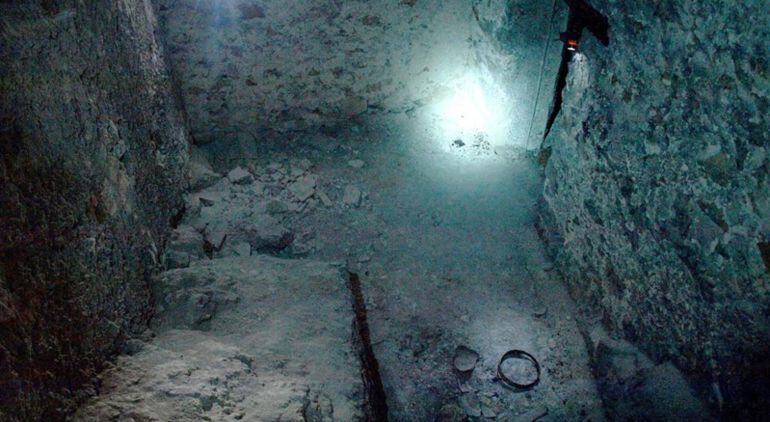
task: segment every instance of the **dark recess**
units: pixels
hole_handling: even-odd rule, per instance
[[[583,29],[587,29],[605,46],[609,46],[609,23],[608,18],[599,12],[583,0],[565,0],[569,7],[569,15],[566,32],[562,33],[562,38],[565,42],[562,51],[562,57],[560,67],[558,71],[552,107],[548,117],[544,138],[548,137],[556,118],[561,111],[563,99],[563,90],[566,86],[569,69],[569,64],[575,53],[567,48],[566,39],[581,41]]]
[[[770,273],[770,242],[762,242],[757,245],[760,251],[767,272]]]

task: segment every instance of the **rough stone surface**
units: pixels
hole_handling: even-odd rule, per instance
[[[467,82],[479,80],[492,91],[505,94],[491,106],[506,111],[506,121],[509,136],[521,144],[525,143],[532,116],[551,12],[552,0],[473,0],[425,0],[417,2],[332,0],[289,2],[282,0],[235,0],[231,1],[157,0],[162,32],[169,51],[169,62],[180,88],[196,144],[219,143],[217,155],[228,149],[236,157],[252,152],[255,145],[266,138],[297,130],[346,126],[370,113],[404,113],[439,102],[467,89]],[[532,138],[543,132],[549,94],[547,87],[542,94]],[[552,41],[546,72],[553,73],[558,65],[559,52]],[[565,16],[562,12],[555,21],[558,28]]]
[[[221,175],[215,172],[206,158],[205,154],[196,147],[192,147],[190,155],[190,187],[195,191],[207,188],[216,182],[221,178]]]
[[[348,161],[348,165],[356,169],[360,169],[364,167],[365,166],[365,162],[364,161],[359,159],[354,159],[356,160],[352,160]]]
[[[586,33],[582,53],[573,60],[562,115],[545,147],[547,156],[543,226],[559,267],[574,291],[601,309],[612,329],[638,344],[655,359],[671,359],[689,374],[700,373],[714,379],[725,397],[726,410],[734,416],[760,413],[767,393],[767,357],[770,326],[768,320],[770,275],[762,257],[761,245],[770,239],[770,147],[768,109],[770,90],[768,40],[770,25],[765,2],[660,2],[599,0],[591,3],[610,17],[611,43],[606,49]]]
[[[477,352],[464,346],[460,346],[455,349],[455,353],[453,358],[453,362],[455,369],[461,372],[465,372],[473,370],[478,362],[479,356]]]
[[[236,167],[229,172],[227,176],[230,182],[236,184],[240,184],[244,185],[253,182],[254,178],[248,171],[240,167]]]
[[[339,268],[330,264],[307,260],[300,261],[284,260],[263,256],[198,261],[189,267],[163,273],[154,285],[159,314],[152,322],[158,336],[131,356],[120,356],[115,367],[103,373],[100,395],[78,410],[73,419],[77,421],[107,420],[250,421],[290,420],[295,421],[363,420],[363,389],[352,324],[353,312],[346,280]]]
[[[352,207],[356,207],[360,206],[362,195],[361,190],[354,186],[350,185],[345,188],[344,194],[342,200],[344,205],[350,206]]]
[[[308,175],[300,178],[291,185],[290,184],[289,189],[299,201],[305,201],[315,194],[315,189],[317,182],[317,178],[312,175]]]
[[[161,49],[155,37],[155,17],[149,1],[118,0],[98,3],[75,1],[17,1],[0,3],[0,140],[0,336],[0,420],[56,420],[89,392],[82,385],[96,373],[106,356],[113,352],[127,334],[140,329],[151,313],[146,279],[154,270],[174,216],[182,205],[180,192],[187,183],[188,140],[169,88]]]
[[[594,360],[598,386],[609,420],[670,420],[705,421],[714,420],[709,410],[693,390],[677,368],[668,361],[657,365],[653,362],[637,348],[626,341],[609,338],[603,330],[597,327],[590,334],[590,351]]]
[[[204,256],[204,239],[201,233],[193,227],[189,225],[181,225],[172,232],[168,246],[164,253],[164,263],[167,268],[180,268],[188,266],[191,262],[199,259]]]
[[[261,252],[279,252],[290,246],[294,239],[292,232],[281,224],[278,218],[270,215],[271,209],[275,210],[280,205],[284,213],[289,211],[289,205],[277,199],[270,199],[262,183],[258,180],[246,185],[232,184],[228,178],[222,178],[219,182],[202,191],[186,195],[189,212],[184,216],[183,223],[194,228],[205,237],[204,251],[211,257],[217,252],[243,254],[243,243],[248,244],[253,250]],[[289,193],[291,189],[282,184],[280,193],[286,198],[295,198],[295,193]],[[170,252],[176,254],[177,247],[172,242]]]

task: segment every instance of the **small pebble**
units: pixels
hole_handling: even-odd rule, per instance
[[[354,160],[350,160],[348,163],[348,165],[354,168],[359,169],[364,167],[365,163],[363,160],[356,159]]]

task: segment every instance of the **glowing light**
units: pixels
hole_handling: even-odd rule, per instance
[[[458,139],[469,144],[480,139],[491,144],[500,144],[504,143],[510,120],[505,118],[507,98],[503,92],[489,79],[475,73],[471,73],[448,84],[448,92],[434,106],[434,114],[437,119],[437,137],[447,145]]]
[[[462,132],[482,132],[488,128],[491,113],[484,94],[480,85],[474,81],[466,81],[456,88],[456,92],[447,105],[446,115],[448,119],[451,119]]]

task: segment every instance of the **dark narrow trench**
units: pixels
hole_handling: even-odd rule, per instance
[[[364,296],[362,291],[360,278],[357,273],[349,272],[349,287],[351,294],[354,313],[354,329],[357,336],[357,342],[359,346],[359,356],[361,364],[361,372],[365,393],[365,411],[367,421],[376,422],[386,422],[388,418],[388,409],[386,396],[381,377],[378,362],[372,347],[370,330],[367,318],[367,313]]]

